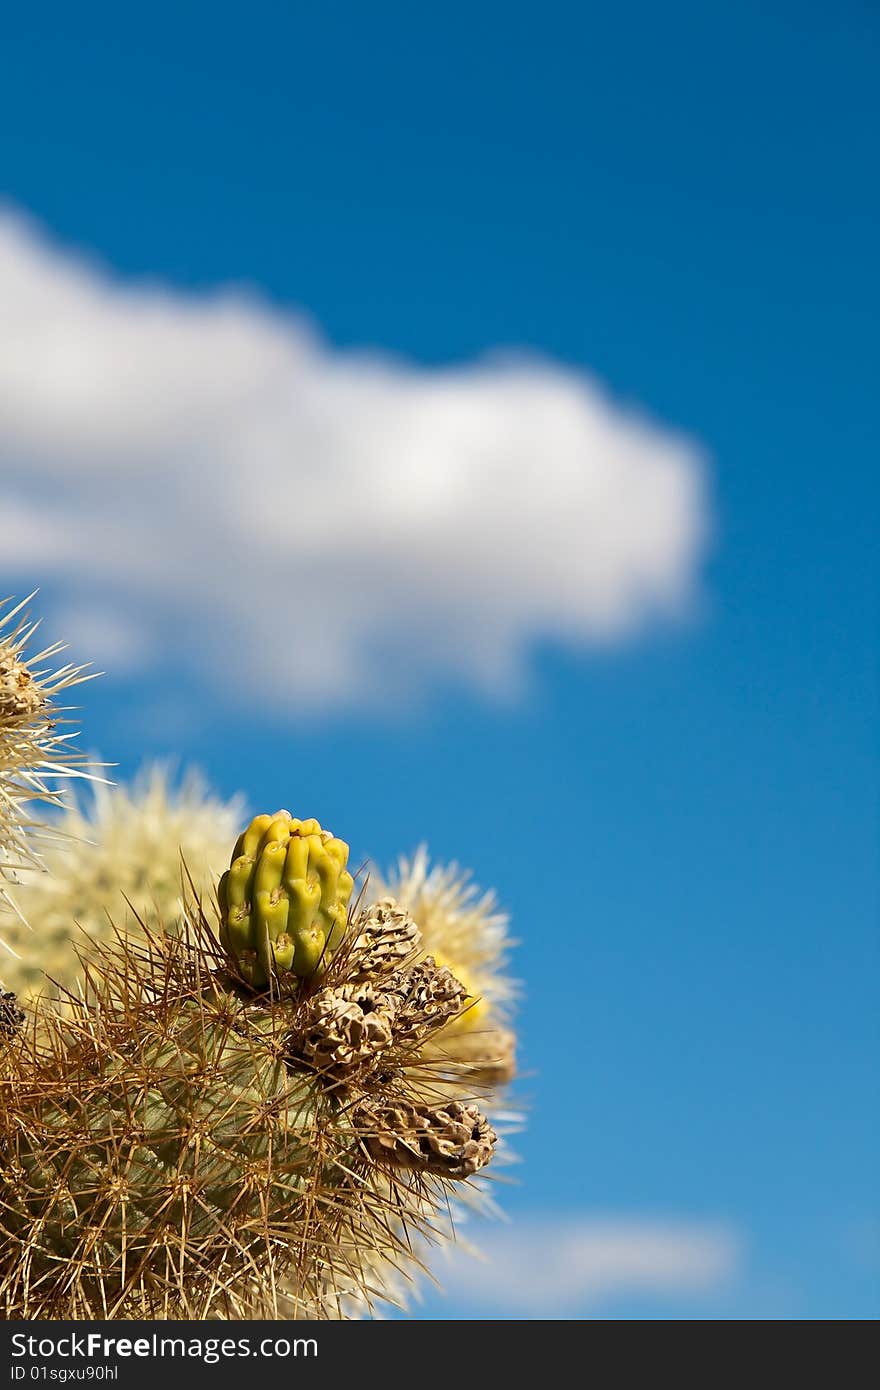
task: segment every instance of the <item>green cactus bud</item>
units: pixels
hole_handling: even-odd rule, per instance
[[[353,880],[347,869],[349,846],[323,829],[315,819],[299,820],[282,810],[273,815],[257,815],[237,839],[229,868],[220,880],[218,892],[221,914],[220,936],[223,947],[233,955],[240,973],[254,988],[264,989],[273,977],[291,975],[304,979],[329,962],[344,937]]]

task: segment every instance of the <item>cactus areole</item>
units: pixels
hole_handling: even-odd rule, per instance
[[[283,810],[255,817],[236,842],[229,869],[221,877],[218,892],[221,916],[220,939],[243,979],[256,989],[266,988],[273,979],[283,981],[285,977],[307,978],[328,964],[344,937],[354,880],[347,869],[349,846],[312,820],[298,820]]]

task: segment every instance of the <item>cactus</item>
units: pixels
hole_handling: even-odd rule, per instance
[[[299,821],[283,810],[274,814],[255,817],[236,842],[230,866],[220,880],[221,943],[230,951],[243,978],[256,988],[263,988],[273,979],[309,977],[332,959],[345,934],[354,879],[347,870],[349,847],[312,820]]]
[[[42,666],[63,649],[57,643],[31,655],[26,651],[38,624],[27,619],[27,600],[14,606],[0,601],[0,907],[10,904],[10,892],[23,869],[41,867],[40,845],[51,841],[51,827],[33,813],[36,804],[61,806],[64,779],[89,776],[84,756],[70,747],[71,732],[62,730],[64,709],[57,705],[57,697],[68,688],[88,678],[85,667],[66,665],[54,670]]]
[[[10,955],[0,987],[0,1314],[8,1318],[344,1317],[371,1314],[379,1301],[404,1304],[406,1287],[423,1271],[429,1243],[453,1239],[451,1195],[466,1195],[495,1152],[496,1134],[474,1102],[508,1077],[513,1057],[498,1026],[505,1004],[503,921],[450,870],[428,871],[419,859],[402,876],[428,927],[424,934],[393,893],[364,908],[353,905],[347,846],[311,820],[295,820],[286,812],[256,818],[240,836],[217,892],[220,938],[214,933],[212,867],[232,837],[231,808],[212,800],[192,781],[175,793],[159,769],[131,790],[97,787],[93,808],[63,807],[60,778],[92,776],[68,742],[57,694],[85,677],[83,668],[45,669],[57,646],[24,658],[34,624],[0,605],[0,935],[12,933],[24,959]],[[34,800],[62,810],[48,826],[32,813]],[[65,991],[60,1004],[45,986],[44,969]]]
[[[218,942],[197,902],[181,935],[154,933],[96,946],[84,963],[84,997],[65,1014],[43,1010],[30,1027],[11,1026],[0,1034],[0,1303],[7,1318],[111,1318],[332,1316],[353,1292],[370,1306],[372,1289],[418,1266],[420,1249],[442,1215],[450,1191],[486,1165],[495,1147],[495,1132],[476,1108],[463,1068],[458,1097],[431,1096],[427,1050],[458,1015],[466,991],[450,972],[400,946],[418,944],[394,903],[383,905],[395,948],[384,952],[377,916],[361,912],[346,931],[340,915],[351,891],[346,848],[316,826],[286,817],[258,817],[236,844],[232,867],[248,859],[252,922],[260,922],[271,944],[271,894],[283,887],[292,907],[309,904],[293,929],[323,933],[321,972],[296,973],[296,938],[290,966],[225,932]],[[323,892],[306,896],[296,885],[315,875]],[[277,975],[286,970],[287,989],[276,989]],[[253,961],[266,971],[263,988]]]
[[[130,786],[95,785],[89,798],[73,799],[54,820],[56,839],[41,851],[45,871],[25,867],[8,889],[9,903],[0,902],[0,935],[14,952],[0,967],[4,982],[27,1005],[38,993],[55,996],[54,981],[64,990],[76,992],[82,966],[76,950],[90,941],[113,940],[111,922],[139,934],[141,924],[176,931],[184,912],[184,887],[191,886],[210,911],[217,873],[228,863],[229,848],[241,823],[242,809],[239,800],[220,801],[194,771],[175,781],[165,764],[146,764]]]

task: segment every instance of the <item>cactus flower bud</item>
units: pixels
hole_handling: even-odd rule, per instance
[[[218,892],[221,913],[220,942],[231,953],[242,976],[255,988],[265,988],[274,976],[309,977],[322,964],[326,965],[341,942],[346,929],[348,907],[354,879],[347,870],[349,847],[312,819],[300,821],[283,810],[273,815],[258,815],[237,839],[229,869],[221,877]]]

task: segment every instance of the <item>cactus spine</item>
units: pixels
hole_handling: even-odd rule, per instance
[[[85,757],[70,746],[71,734],[58,728],[66,722],[57,698],[63,691],[87,678],[84,667],[66,665],[54,670],[44,666],[63,649],[58,643],[32,654],[27,650],[37,625],[28,619],[27,599],[10,608],[7,600],[0,601],[0,907],[10,902],[10,890],[23,868],[40,868],[39,841],[51,840],[51,829],[35,813],[35,804],[61,806],[64,778],[88,776]]]
[[[9,1026],[0,1037],[0,1304],[7,1318],[124,1318],[280,1316],[329,1316],[352,1292],[368,1302],[377,1275],[413,1269],[451,1190],[482,1168],[492,1156],[496,1135],[474,1105],[470,1072],[460,1069],[458,1095],[450,1097],[454,1068],[432,1094],[430,1050],[460,1011],[466,990],[448,970],[418,956],[418,932],[392,902],[356,916],[348,933],[343,917],[351,891],[346,846],[310,822],[283,815],[253,821],[234,848],[240,904],[225,887],[226,926],[219,943],[196,903],[183,935],[145,934],[98,948],[85,967],[85,997],[65,1015],[44,1011],[32,1027]],[[300,932],[315,932],[323,940],[296,970]],[[272,912],[284,895],[288,911],[286,932]],[[231,932],[228,916],[237,910],[239,934]]]
[[[0,604],[0,927],[16,929],[22,913],[35,927],[24,964],[10,955],[7,972],[27,1007],[0,981],[0,1309],[7,1318],[320,1317],[360,1315],[398,1293],[421,1270],[426,1244],[449,1234],[448,1199],[492,1158],[497,1136],[472,1101],[509,1077],[513,1052],[496,1046],[496,1003],[503,1000],[503,921],[449,869],[431,872],[417,859],[402,891],[349,916],[352,889],[347,846],[311,820],[295,820],[285,812],[256,818],[240,836],[217,894],[222,913],[219,943],[207,916],[216,843],[229,845],[229,808],[183,788],[179,801],[158,773],[145,792],[100,791],[90,820],[73,806],[52,830],[32,818],[33,801],[62,805],[57,778],[88,775],[70,744],[56,696],[85,677],[81,668],[44,669],[57,647],[24,658],[34,624]],[[43,969],[73,990],[64,1010],[26,996]],[[492,995],[489,1030],[473,1028],[476,976]],[[75,923],[94,939],[94,957],[82,962],[69,939],[84,940]],[[122,896],[132,904],[126,934],[112,926]],[[195,901],[179,898],[181,848]],[[406,910],[416,896],[426,940]],[[440,960],[462,961],[467,987]]]
[[[157,1004],[139,1000],[135,1021],[131,993],[112,1000],[103,981],[101,1001],[88,1012],[91,1024],[99,1023],[100,1044],[88,1038],[86,1014],[51,1030],[52,1050],[64,1058],[61,1072],[43,1055],[24,1059],[7,1112],[21,1123],[4,1135],[2,1230],[11,1257],[2,1281],[9,1316],[137,1317],[229,1315],[236,1307],[235,1289],[245,1271],[283,1265],[282,1251],[298,1248],[311,1191],[337,1195],[343,1178],[333,1159],[346,1157],[353,1141],[330,1113],[330,1098],[304,1074],[291,1078],[285,1065],[277,1018],[224,992],[203,975],[196,991],[180,988],[186,967],[199,967],[180,945],[165,961],[164,982],[178,986],[177,997]],[[330,1244],[333,1223],[330,1209],[313,1199],[314,1231]],[[296,1287],[306,1308],[318,1298],[318,1270],[305,1270]]]

